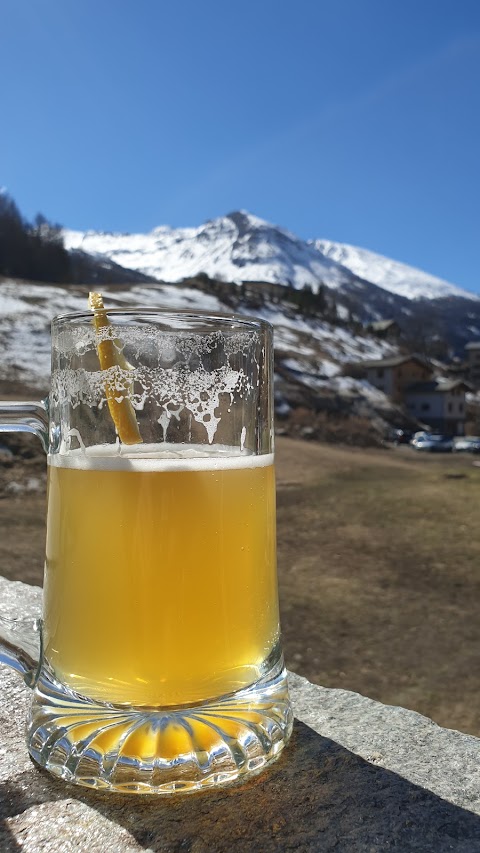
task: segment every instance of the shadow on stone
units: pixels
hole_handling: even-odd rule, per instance
[[[369,763],[336,743],[319,735],[303,723],[296,721],[291,744],[279,761],[265,773],[244,786],[180,797],[140,797],[92,792],[55,781],[44,772],[33,769],[9,781],[0,794],[0,816],[4,818],[22,816],[15,821],[15,837],[8,833],[1,839],[5,853],[15,853],[24,847],[17,841],[26,809],[65,800],[90,807],[82,822],[86,832],[84,849],[93,849],[88,832],[98,841],[98,821],[91,809],[113,824],[109,828],[110,844],[103,845],[104,852],[119,850],[118,826],[126,829],[133,839],[128,849],[145,849],[160,853],[246,853],[250,851],[319,851],[384,853],[389,850],[428,853],[477,853],[480,849],[480,818],[389,771]],[[55,844],[58,809],[52,808],[52,815],[45,807],[34,818],[50,822],[51,850],[61,850]],[[62,806],[62,833],[68,832],[68,810]]]

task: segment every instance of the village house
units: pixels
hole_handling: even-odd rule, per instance
[[[401,330],[399,325],[394,319],[388,319],[386,320],[375,321],[367,324],[367,331],[379,338],[387,341],[396,342],[401,335]]]
[[[465,349],[467,353],[467,369],[468,381],[476,388],[480,388],[480,341],[475,342],[471,342],[466,345]]]
[[[428,381],[433,375],[433,369],[429,362],[420,355],[400,355],[380,360],[368,360],[360,362],[357,366],[362,369],[368,382],[379,390],[383,391],[394,403],[404,403],[404,393],[407,386],[417,382]]]
[[[435,431],[452,435],[463,435],[465,431],[466,408],[465,395],[472,388],[461,379],[450,379],[435,377],[433,365],[426,359],[419,355],[409,354],[378,360],[362,361],[355,366],[360,369],[369,383],[386,394],[394,403],[404,406],[412,418]]]
[[[413,383],[405,389],[405,405],[411,416],[428,426],[434,431],[450,435],[463,435],[465,431],[465,422],[466,412],[465,395],[471,388],[461,380],[444,380],[436,378],[430,381]]]

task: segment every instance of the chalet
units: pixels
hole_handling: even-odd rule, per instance
[[[467,353],[467,369],[468,381],[476,388],[480,388],[480,341],[468,343],[465,348]]]
[[[437,431],[453,435],[463,435],[465,431],[466,408],[465,393],[473,389],[463,379],[439,377],[434,375],[434,365],[419,355],[410,355],[400,355],[380,360],[363,361],[356,365],[371,385],[384,392],[394,403],[404,406],[413,419]]]
[[[395,342],[399,339],[401,332],[400,327],[396,321],[392,319],[387,320],[382,320],[369,323],[367,327],[367,331],[379,338],[385,340]]]
[[[409,414],[417,420],[430,427],[435,431],[451,435],[463,435],[465,431],[466,406],[465,399],[466,392],[471,390],[471,387],[461,380],[444,380],[436,378],[429,381],[424,381],[413,383],[406,388],[404,394],[404,401]]]
[[[386,394],[394,403],[402,403],[404,399],[404,392],[406,387],[416,382],[423,382],[433,378],[433,367],[426,359],[419,355],[400,355],[385,359],[364,361],[358,364],[369,383]]]

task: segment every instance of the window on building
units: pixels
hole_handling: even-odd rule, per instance
[[[377,375],[380,379],[381,378],[384,376],[384,369],[382,368],[378,368],[377,371]]]
[[[428,403],[422,403],[421,408],[421,410],[425,412],[430,410],[430,404]]]
[[[448,412],[452,412],[452,410],[453,406],[451,402],[449,402],[448,405]]]
[[[463,413],[464,408],[464,404],[463,403],[459,403],[458,409],[459,411],[459,413]]]

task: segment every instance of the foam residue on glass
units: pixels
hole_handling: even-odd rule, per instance
[[[59,331],[55,345],[51,400],[58,412],[66,402],[73,410],[80,406],[101,409],[107,405],[106,387],[113,389],[116,400],[129,399],[134,409],[139,412],[151,403],[159,410],[156,418],[159,428],[158,439],[167,442],[170,423],[186,414],[205,429],[208,443],[213,443],[223,412],[233,405],[258,393],[258,354],[262,350],[259,332],[217,331],[206,334],[160,330],[149,322],[136,325],[107,326],[95,332],[86,325],[65,327]],[[119,351],[123,353],[132,367],[127,370],[116,364],[104,371],[97,368],[96,348],[101,340],[112,340]],[[246,427],[241,424],[241,447],[245,447]],[[247,373],[244,364],[254,365],[254,376]]]

